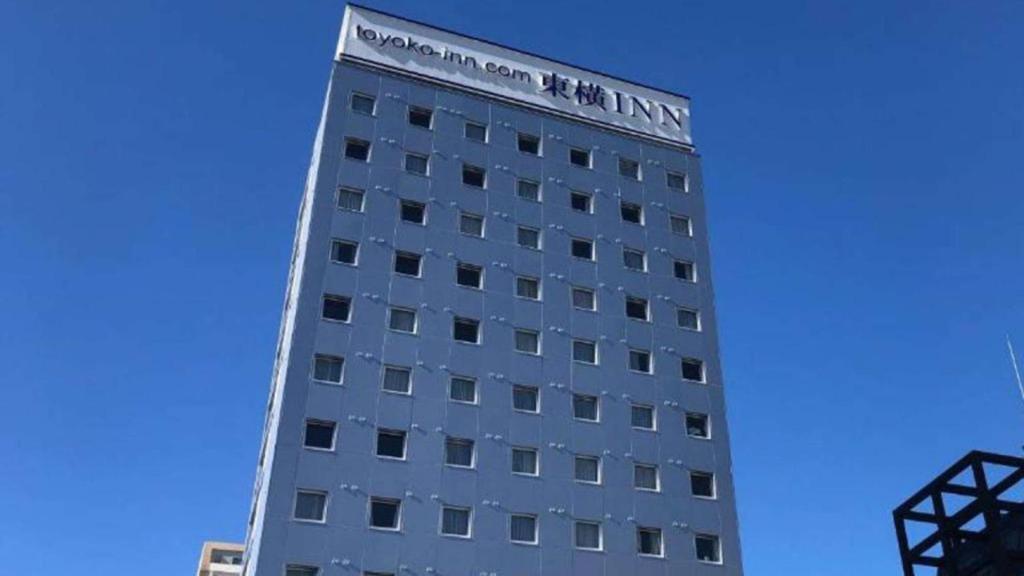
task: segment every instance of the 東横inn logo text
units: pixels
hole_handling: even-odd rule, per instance
[[[635,118],[645,123],[661,125],[676,131],[682,131],[684,112],[681,108],[608,89],[597,83],[571,78],[561,74],[525,70],[503,63],[486,60],[478,61],[476,57],[405,34],[401,35],[380,32],[375,29],[356,24],[354,33],[358,39],[378,50],[402,51],[417,58],[434,59],[467,69],[501,77],[531,87],[536,92],[544,95],[556,105],[560,103],[571,103],[582,108]]]

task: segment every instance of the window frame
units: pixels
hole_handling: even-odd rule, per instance
[[[360,253],[360,243],[356,241],[352,241],[338,238],[332,238],[329,257],[329,261],[334,264],[357,267],[358,265]],[[353,257],[351,262],[347,262],[343,260],[339,260],[335,258],[336,252],[336,246],[349,246],[353,248]]]
[[[712,472],[690,469],[688,472],[691,496],[701,499],[708,500],[718,500],[716,475]],[[698,494],[694,488],[694,481],[695,477],[702,477],[708,480],[710,484],[710,495]]]
[[[650,350],[630,347],[628,351],[627,367],[630,372],[635,374],[650,375],[654,375],[654,358],[653,354]],[[633,367],[633,360],[634,354],[646,356],[647,370],[638,369]]]
[[[510,543],[523,545],[538,546],[540,541],[539,534],[539,516],[535,514],[523,513],[509,513],[509,537]],[[532,522],[532,540],[517,540],[513,538],[514,534],[513,525],[515,518],[529,518]]]
[[[537,203],[542,203],[543,197],[542,185],[540,181],[529,178],[518,177],[516,180],[516,197],[521,200]],[[531,197],[523,195],[521,186],[528,185],[534,186],[535,197]]]
[[[341,385],[344,381],[344,375],[345,357],[327,354],[314,353],[310,377],[313,382],[335,385]],[[333,361],[338,361],[339,367],[339,380],[335,381],[331,380],[324,380],[316,377],[317,372],[316,367],[318,360]]]
[[[366,194],[364,189],[348,186],[338,186],[336,192],[335,205],[336,209],[356,213],[365,213],[365,204]],[[358,195],[359,201],[359,205],[358,210],[341,205],[341,201],[342,193],[346,193]]]
[[[511,473],[514,475],[530,477],[540,477],[540,452],[537,448],[519,445],[521,446],[510,446],[510,465]],[[533,453],[533,473],[515,470],[515,455],[516,451]]]
[[[647,273],[648,271],[648,260],[646,252],[644,250],[623,246],[622,251],[623,256],[622,261],[623,267],[627,270],[632,272]],[[640,255],[640,268],[631,267],[627,262],[627,254]]]
[[[574,236],[570,238],[570,256],[575,259],[590,262],[597,262],[596,253],[596,243],[591,239]],[[589,248],[589,257],[580,256],[576,254],[576,247],[578,243],[585,243]]]
[[[541,333],[540,331],[527,328],[514,328],[514,350],[519,353],[534,356],[540,356],[542,352]],[[534,351],[519,349],[519,341],[518,337],[520,334],[531,335],[535,336],[535,346]]]
[[[517,131],[517,151],[524,154],[538,157],[542,156],[542,139],[540,136],[521,131]],[[531,152],[523,149],[522,142],[523,135],[532,140],[536,143],[536,152]]]
[[[472,345],[480,345],[482,341],[482,323],[480,320],[467,317],[457,316],[453,316],[452,333],[452,337],[453,341]],[[473,323],[475,328],[475,340],[471,341],[458,338],[456,328],[460,323],[466,324],[469,323]]]
[[[570,146],[568,150],[568,161],[570,165],[586,169],[593,169],[593,157],[592,150],[575,146]],[[584,165],[574,161],[573,156],[574,153],[581,153],[585,154],[586,161]]]
[[[337,438],[337,422],[328,420],[307,417],[304,422],[303,437],[303,448],[314,451],[329,452],[334,452],[336,448]],[[309,429],[311,425],[316,426],[330,426],[330,447],[314,446],[308,444],[309,434]]]
[[[630,413],[630,429],[648,432],[657,432],[658,428],[658,419],[656,406],[652,404],[636,403],[632,403]],[[634,417],[634,411],[639,408],[648,410],[650,414],[651,427],[638,426],[635,422]]]
[[[428,221],[427,204],[416,200],[406,199],[399,199],[399,220],[401,223],[419,226],[426,226]],[[405,214],[405,210],[407,207],[411,209],[419,209],[421,213],[420,221],[406,219]]]
[[[676,324],[678,328],[685,330],[696,332],[702,332],[702,319],[699,309],[682,306],[676,306]],[[679,321],[681,311],[682,312],[688,312],[692,313],[695,320],[696,327],[683,326]]]
[[[443,504],[440,508],[438,532],[439,536],[446,537],[464,539],[472,539],[473,531],[473,511],[472,507],[458,506]],[[447,532],[444,531],[444,515],[446,510],[453,510],[466,513],[466,533],[462,534]]]
[[[416,335],[418,334],[419,320],[417,310],[412,308],[390,305],[388,311],[388,320],[387,329],[396,333]],[[392,321],[393,313],[396,311],[409,313],[412,315],[413,325],[411,331],[406,331],[393,327]]]
[[[577,362],[586,365],[596,366],[600,364],[600,359],[598,347],[596,341],[580,338],[573,338],[571,345],[571,357],[573,362]],[[593,361],[581,360],[576,357],[576,343],[590,344],[593,350]]]
[[[464,186],[468,186],[479,189],[487,190],[487,172],[486,168],[465,162],[463,162],[461,172],[461,181]],[[467,181],[467,174],[473,174],[478,172],[481,178],[481,183],[478,185]]]
[[[413,384],[413,371],[411,367],[393,364],[384,364],[381,370],[381,392],[408,396],[412,396]],[[407,373],[406,384],[406,390],[402,391],[390,389],[385,387],[389,370]]]
[[[717,535],[705,533],[694,533],[694,550],[697,561],[703,564],[712,565],[719,565],[723,564],[723,555],[722,551],[721,538]],[[700,552],[698,546],[698,539],[710,540],[714,546],[715,558],[714,560],[708,560],[700,558]]]
[[[680,376],[683,381],[701,384],[707,384],[706,364],[702,359],[687,357],[680,358],[680,367],[681,371]],[[700,372],[699,379],[692,379],[685,376],[687,363],[691,365],[696,364]]]
[[[671,170],[666,170],[666,188],[684,193],[688,193],[690,190],[688,175],[684,172],[680,172]],[[682,186],[678,187],[671,185],[672,176],[677,176],[682,182]]]
[[[376,108],[377,100],[376,96],[372,96],[363,92],[355,91],[350,92],[349,105],[349,109],[353,112],[365,115],[372,117],[376,117]],[[370,111],[361,110],[355,107],[355,102],[358,97],[370,101]]]
[[[669,229],[675,235],[689,238],[693,238],[693,223],[690,217],[679,213],[669,212]],[[676,230],[675,222],[680,221],[685,222],[685,231],[681,232]]]
[[[456,285],[465,288],[476,290],[483,290],[484,282],[484,267],[463,261],[456,261]],[[477,281],[475,285],[469,284],[465,284],[460,281],[460,271],[475,272],[477,275]]]
[[[594,214],[594,198],[593,194],[578,190],[570,190],[570,207],[571,211],[579,213],[590,214]],[[574,206],[574,198],[578,197],[584,199],[586,203],[586,208],[582,210]]]
[[[395,461],[407,461],[408,451],[408,431],[390,428],[382,428],[378,427],[376,430],[374,455],[378,458]],[[388,436],[394,438],[401,437],[401,456],[396,456],[385,454],[381,454],[381,436]]]
[[[641,462],[634,462],[633,487],[635,490],[647,492],[660,493],[662,488],[660,474],[660,467],[656,464],[652,464]],[[653,470],[654,474],[654,488],[639,486],[637,472],[641,469]]]
[[[293,521],[306,523],[319,524],[326,524],[329,504],[330,502],[330,495],[328,491],[309,488],[296,488],[293,503],[291,518]],[[298,516],[299,496],[302,494],[321,496],[323,501],[319,519],[309,518],[301,518]]]
[[[641,226],[645,226],[645,212],[642,204],[623,200],[620,200],[620,220],[625,223]],[[635,221],[627,218],[624,211],[628,210],[635,210],[637,214],[637,220]]]
[[[665,557],[665,550],[664,533],[659,527],[637,526],[636,530],[637,554],[643,557],[650,557],[661,558]],[[641,544],[642,541],[641,536],[642,531],[657,535],[658,550],[657,553],[643,552]]]
[[[352,319],[353,311],[353,302],[351,297],[343,295],[327,293],[323,293],[321,301],[320,319],[327,322],[342,324],[350,324]],[[329,301],[337,303],[344,303],[345,309],[345,313],[344,318],[336,318],[327,316],[327,307]]]
[[[543,247],[542,230],[539,228],[523,225],[517,225],[516,240],[517,246],[526,249],[537,251],[541,251]],[[536,233],[536,245],[533,246],[521,243],[521,231],[528,231]]]
[[[573,478],[574,482],[588,485],[599,486],[603,484],[603,460],[601,457],[587,454],[574,454],[573,461]],[[595,463],[596,476],[596,480],[589,480],[581,478],[577,475],[578,469],[577,464],[579,460],[591,461]]]
[[[618,174],[623,177],[639,182],[643,182],[643,174],[641,162],[628,157],[619,155],[618,160]],[[631,167],[635,169],[635,174],[629,173],[623,169],[628,168]]]
[[[345,143],[343,153],[343,159],[363,163],[369,163],[372,152],[372,143],[369,141],[364,139],[351,136],[347,136],[344,141]],[[349,151],[350,145],[358,145],[361,144],[365,145],[366,151],[364,159],[356,156],[350,156]]]
[[[407,112],[406,117],[408,125],[421,129],[429,131],[433,131],[434,109],[409,104],[407,108]],[[414,112],[427,117],[426,125],[414,122],[413,117]]]
[[[597,424],[601,422],[601,408],[600,396],[596,395],[573,392],[571,399],[572,405],[572,416],[573,420],[583,422]],[[592,419],[584,418],[579,416],[576,408],[578,399],[592,399],[594,406],[594,418]]]
[[[573,527],[573,548],[577,550],[596,552],[600,552],[604,550],[603,531],[602,523],[597,521],[585,520],[574,520]],[[597,546],[595,547],[580,546],[579,541],[579,534],[578,529],[580,525],[584,525],[596,527],[597,531]]]
[[[476,468],[475,464],[477,463],[476,452],[476,443],[474,439],[450,436],[446,436],[445,440],[443,460],[443,465],[454,468],[470,470]],[[467,465],[453,463],[449,461],[449,443],[468,443],[470,448],[470,463]]]
[[[706,440],[712,440],[712,424],[710,414],[698,412],[684,412],[684,427],[687,437],[692,439],[705,441]],[[695,435],[690,432],[691,429],[689,421],[691,417],[702,420],[705,433],[704,435]]]
[[[483,144],[489,143],[489,138],[490,134],[488,125],[484,123],[468,120],[464,122],[463,138],[467,140]],[[478,139],[469,135],[469,130],[471,126],[473,127],[482,129],[483,133],[482,139]]]
[[[460,210],[459,217],[458,230],[461,235],[473,238],[486,238],[486,220],[485,216],[470,212]],[[479,235],[466,232],[463,227],[463,218],[469,218],[478,220],[480,224],[480,233]]]
[[[405,152],[403,158],[402,167],[404,173],[416,176],[426,177],[430,177],[430,155],[416,152]],[[424,168],[422,172],[415,170],[411,170],[409,163],[410,158],[422,159]]]
[[[423,270],[423,255],[403,250],[395,250],[394,252],[392,272],[396,275],[408,278],[422,278]],[[412,274],[398,270],[399,260],[410,261],[415,257],[416,263],[416,273]]]
[[[520,413],[537,415],[541,413],[541,406],[540,387],[521,384],[514,384],[512,387],[512,410]],[[523,391],[533,391],[535,410],[527,410],[522,408],[518,408],[515,401],[517,389]]]
[[[695,262],[681,259],[673,259],[673,277],[678,280],[690,283],[697,283],[697,271]],[[677,266],[682,265],[690,272],[684,276],[679,276],[677,273]]]
[[[526,275],[515,275],[515,297],[525,300],[532,301],[542,301],[541,282],[540,278],[538,277]],[[532,296],[523,295],[520,290],[520,281],[532,282],[534,286],[535,296],[531,297]]]
[[[403,523],[402,511],[403,503],[401,499],[376,496],[372,496],[368,499],[367,516],[367,523],[368,529],[392,532],[401,532]],[[380,526],[374,524],[373,508],[375,503],[393,505],[395,506],[395,523],[394,527]]]
[[[451,375],[449,378],[447,399],[452,402],[469,405],[479,405],[479,400],[480,392],[478,379],[472,377],[460,375]],[[468,400],[464,400],[453,397],[454,381],[459,380],[465,382],[471,382],[473,387],[473,399],[470,401]]]
[[[651,323],[651,310],[650,303],[648,299],[627,294],[624,300],[624,313],[627,319],[648,323]],[[642,304],[643,308],[643,314],[641,318],[630,314],[630,305]]]
[[[587,287],[576,285],[572,286],[570,291],[571,303],[573,309],[591,312],[595,312],[598,310],[597,297],[597,291]],[[589,293],[590,297],[591,307],[589,308],[578,307],[575,299],[576,292],[582,292]]]

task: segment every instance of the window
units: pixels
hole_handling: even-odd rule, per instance
[[[657,466],[645,464],[634,464],[634,487],[642,490],[659,491],[659,476]]]
[[[588,213],[592,213],[592,196],[583,192],[573,191],[570,194],[570,204],[572,209],[578,211]]]
[[[655,423],[655,411],[654,407],[649,405],[633,404],[631,407],[631,427],[646,430],[654,430],[656,426]]]
[[[470,535],[470,520],[471,512],[469,508],[464,508],[445,506],[442,507],[441,522],[441,534],[451,536],[455,536],[468,538]]]
[[[383,429],[378,429],[377,434],[377,440],[376,455],[380,457],[399,459],[405,459],[406,445],[406,431]]]
[[[350,298],[336,295],[324,294],[322,302],[322,316],[324,319],[343,322],[348,322],[350,317]]]
[[[416,310],[395,307],[391,307],[389,314],[389,329],[397,331],[411,333],[416,333]]]
[[[660,528],[653,528],[637,527],[637,545],[638,553],[642,555],[662,556],[662,533]]]
[[[620,211],[622,220],[627,222],[639,224],[643,224],[643,215],[642,206],[638,204],[626,202],[620,202]]]
[[[486,173],[483,168],[467,164],[463,164],[462,173],[462,180],[464,184],[480,188],[485,188]]]
[[[626,316],[630,318],[646,321],[649,319],[649,309],[648,300],[638,297],[626,296],[625,305]]]
[[[398,530],[400,525],[400,517],[401,501],[397,499],[382,498],[374,497],[370,499],[370,527],[379,529],[392,530]]]
[[[710,439],[709,415],[700,413],[687,413],[685,417],[686,430],[689,437],[703,439]]]
[[[516,279],[516,296],[523,298],[534,300],[540,300],[540,282],[538,278],[525,276],[518,276]]]
[[[319,569],[315,567],[294,565],[288,565],[285,572],[285,576],[319,576]]]
[[[515,329],[515,347],[516,351],[532,354],[539,354],[540,340],[539,332],[526,329]]]
[[[305,490],[297,490],[294,511],[294,519],[315,522],[324,522],[326,517],[327,496],[326,492]]]
[[[473,440],[447,437],[445,447],[445,463],[452,466],[461,467],[472,468],[474,463],[474,444]]]
[[[574,461],[574,479],[580,482],[596,484],[600,484],[600,459],[596,457],[590,456],[576,455]]]
[[[669,188],[684,192],[688,191],[688,180],[684,174],[675,172],[668,171],[666,174],[666,183]]]
[[[338,194],[338,208],[356,212],[363,212],[364,192],[360,190],[349,188],[340,188]]]
[[[427,175],[429,170],[429,157],[425,155],[413,153],[406,153],[404,161],[404,169],[410,173],[420,175]]]
[[[425,223],[426,209],[425,204],[418,202],[406,200],[400,201],[400,217],[402,221],[421,225]]]
[[[574,361],[592,364],[597,364],[597,360],[596,343],[588,340],[573,340],[572,355]]]
[[[540,155],[540,137],[520,132],[517,135],[517,142],[518,150],[521,152],[533,155]]]
[[[476,237],[484,237],[484,217],[472,213],[460,212],[459,231],[464,234]]]
[[[370,153],[370,142],[364,140],[352,138],[347,138],[345,148],[345,158],[361,161],[367,161]]]
[[[688,237],[692,235],[692,228],[690,219],[688,217],[680,215],[670,215],[670,224],[672,232],[681,235]]]
[[[339,357],[317,354],[314,357],[313,379],[318,381],[336,383],[340,383],[342,379],[342,371],[344,359]]]
[[[361,576],[395,576],[395,573],[389,573],[373,571],[364,571]]]
[[[449,394],[449,399],[459,402],[477,404],[477,384],[475,379],[464,377],[453,377],[450,379]]]
[[[539,250],[540,248],[540,232],[538,229],[524,226],[519,226],[517,230],[517,241],[520,246],[527,248]]]
[[[594,243],[591,241],[584,238],[572,238],[572,255],[578,258],[582,258],[585,260],[594,260]]]
[[[579,521],[575,521],[574,539],[576,548],[594,550],[602,550],[602,544],[601,525],[595,522]]]
[[[332,240],[331,253],[331,261],[337,263],[355,265],[357,261],[358,249],[358,243],[339,240]]]
[[[569,153],[569,160],[571,164],[582,167],[589,168],[591,163],[590,151],[578,148],[570,148]]]
[[[411,368],[395,366],[385,366],[383,376],[382,389],[386,391],[407,394],[411,392]]]
[[[471,122],[466,122],[464,129],[464,134],[467,139],[479,142],[487,142],[487,126],[482,124]]]
[[[517,195],[521,198],[533,201],[540,201],[540,184],[536,181],[524,179],[517,179]]]
[[[455,317],[453,321],[453,338],[457,341],[471,343],[479,343],[479,321],[472,319],[460,317]]]
[[[375,97],[357,93],[353,93],[351,100],[351,109],[354,111],[370,115],[374,115],[375,107]]]
[[[640,165],[638,161],[626,158],[620,157],[618,163],[619,175],[636,180],[640,180]]]
[[[677,308],[677,325],[682,328],[700,331],[700,324],[699,311],[687,308]]]
[[[596,309],[596,301],[595,292],[587,288],[577,287],[573,287],[572,292],[572,303],[574,308],[592,311]]]
[[[674,263],[673,273],[676,278],[691,282],[695,282],[695,272],[693,263],[688,261],[676,260]]]
[[[538,455],[537,450],[532,448],[514,447],[512,450],[512,473],[534,476],[538,476]]]
[[[427,129],[431,129],[432,121],[432,110],[420,107],[410,106],[408,110],[408,121],[411,125]]]
[[[633,371],[649,374],[652,372],[652,368],[651,355],[649,351],[636,349],[631,349],[629,352],[629,369]]]
[[[589,395],[579,394],[573,394],[573,415],[575,419],[596,422],[599,420],[599,414],[598,397]]]
[[[537,519],[534,515],[512,514],[510,517],[510,541],[520,543],[537,544]]]
[[[538,388],[529,386],[516,385],[512,387],[513,405],[513,409],[519,411],[534,413],[539,413],[539,392]]]
[[[682,379],[698,382],[704,382],[704,365],[702,361],[698,359],[684,358],[681,362]]]
[[[623,264],[628,269],[638,271],[646,271],[646,257],[644,252],[639,250],[627,248],[623,248]]]
[[[457,285],[480,289],[482,286],[482,277],[483,271],[481,267],[461,262],[457,264]]]
[[[396,273],[410,276],[419,277],[420,275],[421,255],[412,253],[399,251],[395,252],[394,269]]]
[[[304,446],[308,448],[331,451],[334,449],[336,423],[329,421],[307,419],[305,425]]]
[[[703,534],[695,534],[695,544],[697,559],[702,562],[721,564],[721,557],[720,542],[718,536]]]
[[[690,477],[691,495],[704,498],[715,498],[715,486],[714,475],[711,473],[691,471]]]

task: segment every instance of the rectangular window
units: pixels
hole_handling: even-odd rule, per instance
[[[650,352],[646,350],[634,349],[629,350],[629,369],[632,371],[648,374],[652,373],[652,364]]]
[[[512,514],[510,517],[510,541],[520,543],[537,544],[537,519],[534,515]]]
[[[597,364],[597,359],[596,342],[587,340],[574,340],[572,347],[572,356],[574,361],[590,364]]]
[[[541,201],[540,190],[540,184],[536,181],[524,179],[517,179],[517,195],[521,198],[533,201]]]
[[[405,431],[385,429],[378,429],[377,434],[377,440],[376,455],[380,457],[399,459],[405,459],[406,447],[406,439],[407,435]]]
[[[395,254],[394,265],[394,272],[403,275],[418,277],[420,276],[421,261],[422,259],[421,255],[413,253],[397,251]]]
[[[427,129],[431,129],[432,123],[432,110],[420,107],[410,106],[408,110],[408,121],[411,125]]]
[[[649,405],[633,404],[631,407],[631,427],[646,430],[654,430],[656,425],[655,420],[655,411],[654,407]]]
[[[700,322],[699,311],[687,308],[677,308],[677,325],[682,328],[699,331],[700,329]]]
[[[400,526],[400,517],[401,501],[397,499],[383,498],[374,497],[370,499],[370,527],[378,529],[391,530],[398,530]]]
[[[649,318],[649,305],[646,299],[637,297],[627,296],[625,302],[625,308],[626,316],[633,319],[647,321]]]
[[[344,322],[349,322],[350,318],[351,301],[349,297],[328,294],[324,294],[322,302],[322,319]]]
[[[425,204],[419,202],[407,200],[402,200],[400,203],[400,217],[402,221],[421,225],[425,224],[426,208]]]
[[[454,536],[468,538],[470,535],[470,520],[471,512],[469,508],[465,508],[445,506],[442,507],[441,524],[441,534],[449,536]]]
[[[411,368],[395,366],[384,366],[382,389],[386,391],[407,394],[411,392]]]
[[[700,382],[704,382],[704,365],[702,361],[698,359],[688,358],[681,359],[681,366],[682,378],[685,380]]]
[[[569,160],[571,164],[582,167],[590,168],[591,156],[589,150],[578,148],[570,148],[569,153]]]
[[[589,260],[594,260],[594,248],[593,243],[591,240],[579,238],[573,238],[571,242],[571,255],[574,257]]]
[[[638,204],[626,202],[620,202],[620,210],[622,221],[638,224],[643,224],[643,213],[642,206]]]
[[[516,279],[516,296],[532,300],[540,300],[540,281],[538,278],[525,276],[518,276]]]
[[[288,565],[285,572],[285,576],[319,576],[319,569],[315,567],[295,565]]]
[[[477,344],[479,341],[479,322],[478,320],[461,317],[455,317],[453,321],[453,338],[457,341]]]
[[[449,394],[449,399],[453,401],[473,404],[477,404],[477,384],[475,379],[464,377],[453,377],[450,379]]]
[[[720,541],[717,536],[704,534],[695,534],[695,545],[697,558],[700,562],[719,564],[722,562],[721,556]]]
[[[655,491],[659,491],[659,476],[657,466],[644,464],[634,464],[634,485],[637,489]]]
[[[689,437],[703,439],[710,439],[710,434],[709,415],[700,413],[687,413],[685,417],[686,430]]]
[[[602,550],[601,524],[594,522],[576,521],[574,537],[576,548],[591,550]]]
[[[364,192],[361,190],[343,187],[338,190],[338,208],[341,209],[356,212],[363,212]]]
[[[698,497],[711,499],[715,498],[715,483],[713,474],[704,472],[690,471],[690,478],[691,494]]]
[[[305,447],[314,449],[332,451],[334,450],[335,433],[336,423],[331,421],[307,419],[305,424],[304,443]]]
[[[411,309],[392,307],[389,312],[389,328],[396,331],[410,333],[415,333],[417,328],[416,315],[416,311]]]
[[[570,205],[573,210],[586,213],[592,213],[592,196],[583,192],[573,191],[570,194]]]
[[[673,273],[676,278],[691,282],[695,282],[695,271],[693,263],[688,261],[676,260],[674,263]]]
[[[458,467],[472,468],[474,464],[474,440],[448,437],[445,446],[445,464]]]
[[[512,450],[512,473],[534,476],[538,476],[538,455],[537,450],[532,448],[514,447]]]
[[[625,177],[636,180],[640,180],[641,175],[640,170],[640,165],[638,161],[626,158],[620,157],[618,163],[619,174]]]
[[[358,248],[358,243],[354,242],[339,240],[332,240],[331,251],[331,261],[337,263],[353,265],[357,264]]]
[[[513,408],[518,411],[533,413],[539,413],[539,392],[538,388],[529,386],[516,385],[512,387],[513,403]]]
[[[540,232],[538,229],[524,226],[519,226],[517,230],[517,243],[522,247],[540,250]]]
[[[539,332],[526,329],[515,329],[515,347],[516,351],[531,354],[539,354],[540,350],[540,337]]]
[[[646,256],[644,252],[639,250],[627,248],[623,248],[623,264],[628,269],[638,271],[646,271]]]
[[[690,219],[688,217],[680,215],[670,215],[670,225],[673,233],[689,237],[692,236],[692,228]]]
[[[487,143],[487,134],[488,130],[486,125],[472,122],[465,122],[464,133],[466,139],[484,143]]]
[[[364,140],[353,138],[347,138],[345,148],[345,157],[352,160],[367,162],[370,152],[370,142]]]
[[[662,533],[660,528],[653,528],[637,527],[637,545],[638,553],[642,555],[657,556],[662,556]]]
[[[574,461],[574,480],[581,482],[595,484],[600,484],[600,458],[590,456],[576,455]]]
[[[484,218],[478,215],[465,212],[460,213],[459,227],[459,231],[464,234],[476,237],[484,237]]]
[[[670,171],[666,171],[666,183],[668,188],[684,192],[688,191],[688,182],[686,177],[684,174]]]
[[[464,184],[475,187],[484,188],[486,181],[486,172],[483,168],[467,164],[463,164],[462,171],[462,180]]]
[[[533,155],[540,155],[540,138],[534,135],[519,132],[517,135],[517,145],[520,152]]]
[[[315,522],[324,522],[326,518],[327,493],[320,491],[303,490],[299,489],[296,494],[294,513],[294,519],[299,520]]]
[[[594,291],[586,288],[578,287],[572,287],[572,303],[574,308],[592,311],[596,309],[596,299]]]
[[[340,383],[342,379],[342,372],[344,359],[340,357],[326,355],[316,354],[314,360],[313,379],[318,381],[334,383]]]
[[[597,396],[586,395],[582,394],[573,394],[573,415],[575,419],[595,422],[599,421],[599,400]]]
[[[404,160],[404,169],[408,172],[413,174],[427,176],[429,171],[429,157],[425,155],[413,153],[406,153]]]
[[[374,97],[358,93],[353,93],[351,99],[351,109],[354,111],[370,115],[374,115],[375,109],[375,99]]]
[[[482,288],[482,277],[483,271],[482,267],[460,262],[457,265],[457,284],[461,286],[469,287],[478,289]]]

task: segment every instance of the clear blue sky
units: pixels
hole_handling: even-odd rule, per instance
[[[1024,347],[1024,3],[1004,1],[727,2],[663,0],[623,4],[624,12],[601,3],[371,1],[377,7],[692,95],[695,140],[703,153],[744,555],[751,576],[895,574],[899,567],[889,510],[970,447],[1015,452],[1023,442],[1024,406],[1016,396],[1003,339],[1008,331]],[[243,538],[296,213],[343,9],[341,1],[0,1],[0,509],[0,573],[108,575],[131,566],[151,576],[190,574],[203,538]]]

